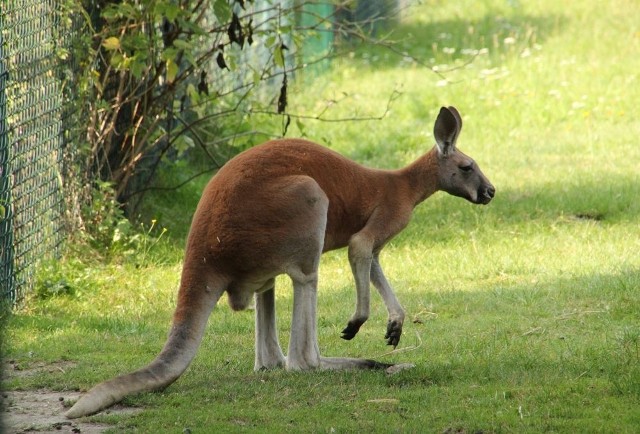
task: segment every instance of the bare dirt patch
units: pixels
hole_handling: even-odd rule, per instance
[[[75,401],[80,397],[81,392],[58,392],[42,390],[36,391],[12,391],[3,393],[4,425],[9,433],[77,433],[90,434],[101,433],[114,426],[103,423],[98,423],[85,418],[72,420],[67,419],[63,414],[66,409],[64,402]],[[115,406],[108,410],[109,414],[128,415],[141,411],[141,409]]]
[[[41,373],[48,373],[53,374],[60,373],[64,374],[67,370],[76,366],[76,363],[62,360],[50,363],[38,362],[31,363],[25,366],[24,364],[13,360],[10,360],[5,363],[4,372],[7,378],[22,378],[32,376]]]
[[[77,433],[90,434],[101,433],[114,426],[108,424],[95,422],[88,418],[69,420],[63,414],[68,407],[68,402],[74,402],[81,396],[81,392],[59,392],[48,390],[24,390],[20,391],[2,391],[2,425],[0,425],[0,432],[3,428],[9,433]],[[47,364],[43,363],[30,364],[24,367],[13,361],[9,361],[5,364],[4,371],[7,378],[17,377],[21,378],[40,373],[63,373],[74,366],[74,362],[62,361]],[[110,414],[123,415],[129,415],[140,411],[142,409],[119,406],[115,406],[107,410]]]
[[[71,421],[63,416],[64,409],[63,400],[75,400],[80,396],[80,392],[66,393],[47,391],[12,391],[3,393],[4,408],[5,412],[3,416],[5,427],[11,433],[25,433],[29,432],[46,433],[101,433],[111,426],[83,421]]]

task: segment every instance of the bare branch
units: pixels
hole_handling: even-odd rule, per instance
[[[328,106],[319,114],[315,115],[307,115],[287,113],[285,114],[295,119],[304,119],[325,122],[331,123],[340,122],[351,122],[378,121],[384,119],[391,110],[391,107],[394,101],[398,99],[403,94],[395,88],[389,96],[384,111],[380,115],[362,116],[351,116],[332,118],[325,117],[324,114],[327,110]],[[264,114],[278,116],[282,116],[282,114],[271,110],[259,110],[261,109],[254,110],[247,110],[247,114]]]
[[[131,193],[126,197],[129,199],[135,196],[143,194],[150,191],[171,191],[176,190],[188,184],[199,177],[212,172],[221,168],[223,166],[216,163],[213,165],[190,176],[184,181],[172,186],[148,186],[146,187]],[[259,131],[251,131],[243,133],[237,133],[210,143],[209,145],[214,145],[232,140],[238,137],[262,135],[268,138],[275,138],[273,135]]]

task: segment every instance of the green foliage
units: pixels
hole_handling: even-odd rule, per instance
[[[162,261],[161,254],[155,256],[154,251],[168,230],[164,227],[159,227],[155,218],[150,220],[150,224],[146,225],[144,221],[135,226],[124,214],[121,204],[117,201],[111,184],[106,182],[98,182],[96,187],[93,191],[93,197],[88,206],[83,211],[85,223],[85,230],[81,231],[78,241],[88,240],[90,246],[101,255],[116,261],[131,261],[139,267],[148,266],[150,261]],[[63,293],[66,286],[64,279],[60,281],[62,287],[55,289],[59,286],[54,279],[53,283],[46,281],[37,292],[41,292],[55,294],[57,290]],[[68,287],[68,292],[72,294],[72,288]],[[47,268],[43,271],[47,274]]]
[[[70,272],[69,268],[56,261],[47,261],[39,265],[38,272],[36,279],[34,294],[38,299],[47,299],[51,297],[70,296],[74,296],[81,280],[78,276]]]
[[[77,98],[83,112],[88,112],[87,121],[88,151],[84,167],[89,173],[87,179],[99,178],[112,184],[118,201],[127,205],[126,212],[131,216],[154,181],[160,167],[180,159],[196,147],[205,150],[210,167],[219,167],[223,160],[215,151],[215,145],[226,142],[247,141],[247,113],[252,110],[268,111],[273,97],[287,90],[279,85],[287,74],[299,68],[293,60],[306,32],[294,25],[300,6],[294,5],[267,4],[257,7],[251,2],[238,2],[229,0],[203,1],[144,0],[107,1],[104,5],[87,4],[88,10],[78,1],[67,0],[62,7],[65,16],[83,16],[91,39],[79,37],[72,55],[82,62],[81,74],[76,70],[79,94]],[[285,41],[289,46],[285,57]]]
[[[98,181],[95,188],[92,191],[92,198],[88,205],[83,211],[86,222],[86,231],[84,232],[92,243],[95,248],[110,250],[120,253],[126,252],[137,240],[136,234],[134,234],[132,223],[125,217],[122,206],[116,199],[112,184],[108,182],[102,182]]]

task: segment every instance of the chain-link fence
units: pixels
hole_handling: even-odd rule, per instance
[[[72,35],[72,22],[61,12],[61,0],[2,0],[0,10],[0,299],[14,303],[21,301],[32,283],[34,271],[39,261],[56,256],[63,237],[64,200],[63,189],[65,148],[69,137],[65,122],[70,111],[66,103],[71,83],[64,77],[68,75],[68,51],[66,45],[70,43]]]

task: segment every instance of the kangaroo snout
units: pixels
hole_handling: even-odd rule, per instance
[[[492,200],[495,195],[495,188],[493,185],[489,185],[482,188],[478,192],[478,198],[477,203],[480,204],[486,205],[487,204]]]

